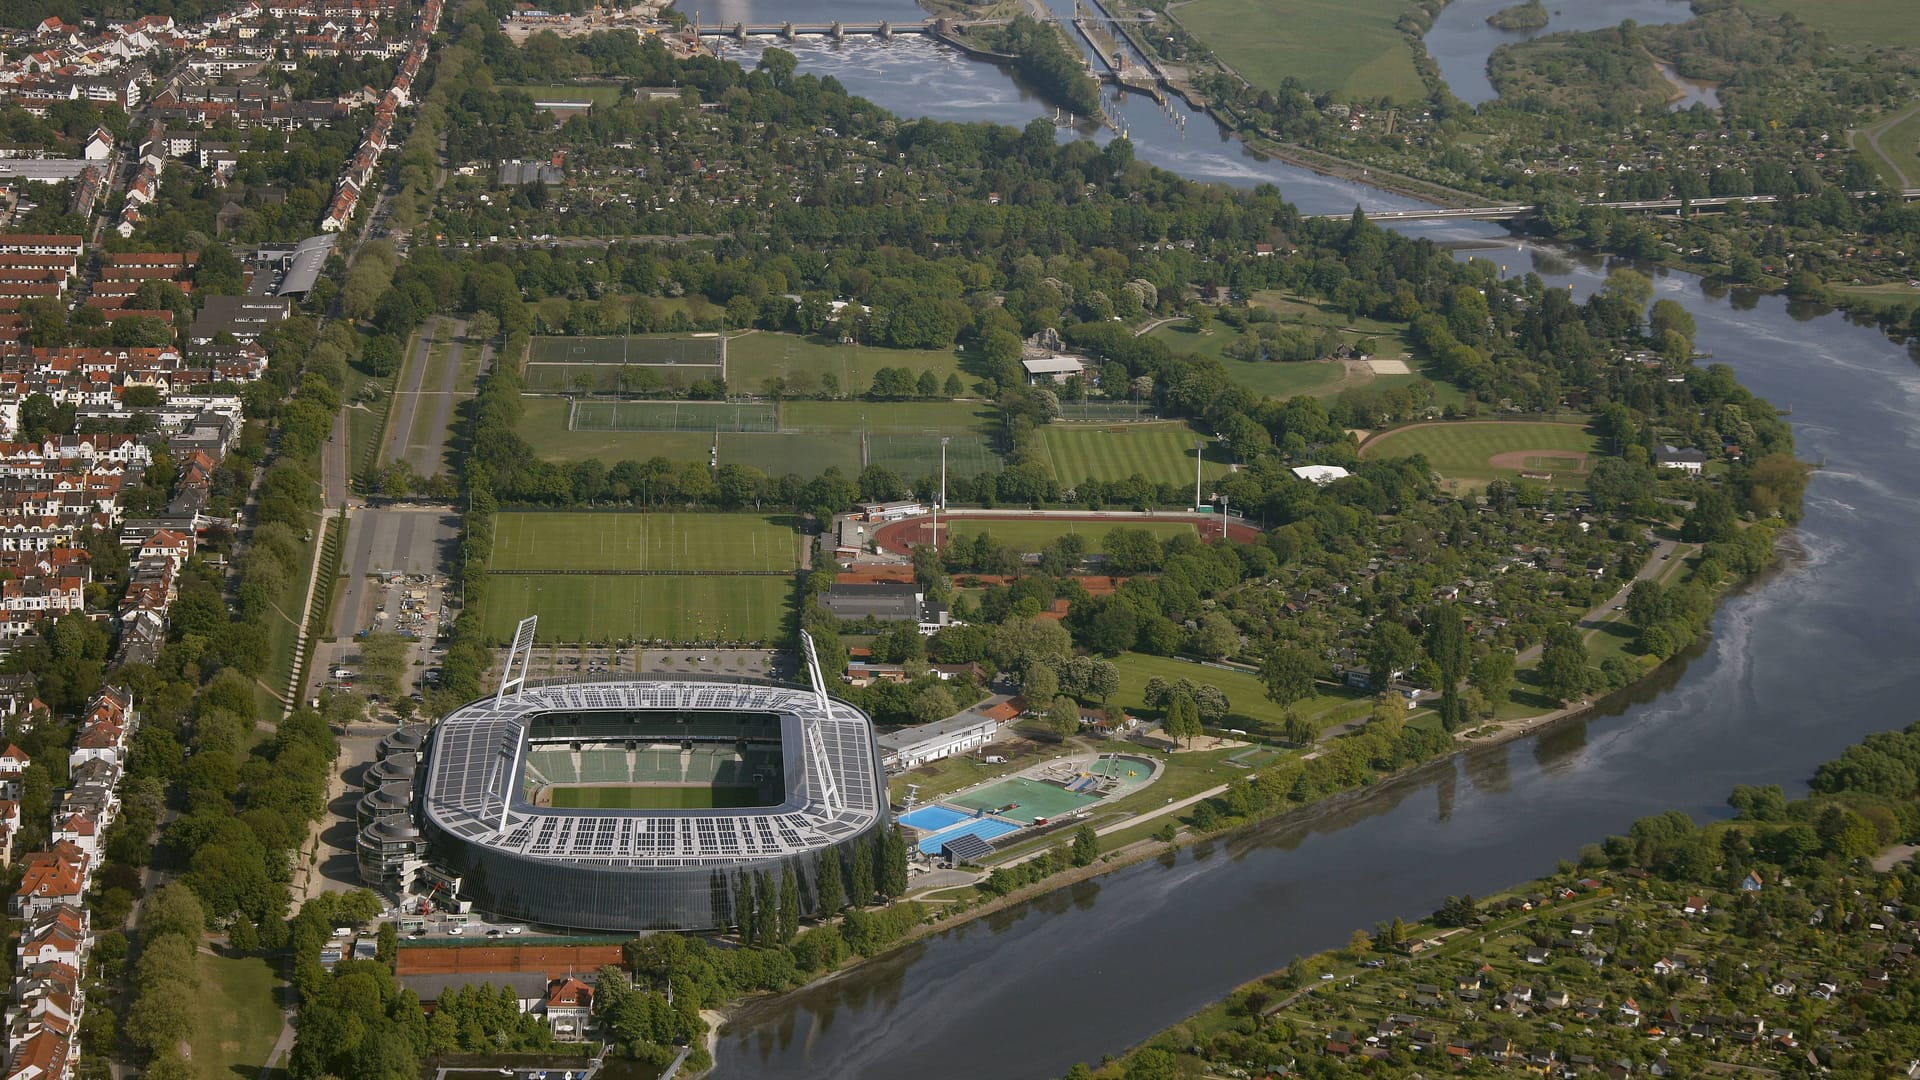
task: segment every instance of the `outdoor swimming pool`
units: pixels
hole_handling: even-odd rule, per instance
[[[921,807],[898,818],[899,824],[929,832],[936,832],[950,827],[968,819],[972,815],[941,805],[934,804]]]

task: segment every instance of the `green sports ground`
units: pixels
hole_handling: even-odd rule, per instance
[[[1191,485],[1195,479],[1196,431],[1184,423],[1147,423],[1104,426],[1051,424],[1042,429],[1044,444],[1058,482],[1067,488],[1091,478],[1104,482],[1126,480],[1137,474],[1155,484]],[[1201,466],[1202,473],[1208,480],[1226,474],[1227,465],[1210,457]]]
[[[788,571],[797,567],[800,539],[786,518],[741,514],[658,513],[505,512],[496,515],[491,568],[497,571],[644,570],[665,571]]]
[[[541,642],[574,642],[657,639],[680,642],[720,640],[773,642],[779,640],[787,625],[796,582],[789,576],[734,576],[712,575],[653,576],[590,574],[495,574],[488,577],[484,629],[496,641],[510,640],[518,620],[528,615],[539,615],[538,635]]]
[[[1444,479],[1481,486],[1497,478],[1516,479],[1526,472],[1553,475],[1555,486],[1579,487],[1600,446],[1583,419],[1572,423],[1538,422],[1470,421],[1417,424],[1376,435],[1361,447],[1362,457],[1397,457],[1424,454],[1431,468]]]

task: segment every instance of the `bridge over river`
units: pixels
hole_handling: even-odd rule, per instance
[[[1537,204],[1506,204],[1492,206],[1387,210],[1370,213],[1368,217],[1376,222],[1410,222],[1457,219],[1491,221],[1509,221],[1533,215]],[[1679,213],[1691,211],[1723,211],[1731,204],[1770,204],[1781,201],[1781,197],[1772,195],[1708,197],[1689,200],[1676,199],[1586,202],[1581,205],[1628,211],[1659,213]],[[1892,193],[1907,202],[1920,201],[1920,188],[1907,188]],[[1323,214],[1306,216],[1324,220],[1345,219],[1349,214]],[[1863,198],[1882,193],[1862,191],[1851,193],[1856,198]]]

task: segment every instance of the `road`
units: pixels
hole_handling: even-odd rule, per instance
[[[1898,183],[1905,189],[1920,181],[1920,177],[1909,176],[1895,156],[1887,153],[1881,145],[1881,138],[1919,112],[1920,106],[1915,106],[1878,123],[1860,129],[1852,134],[1864,136],[1874,154],[1893,170]]]

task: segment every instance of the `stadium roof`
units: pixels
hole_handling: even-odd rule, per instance
[[[802,689],[771,684],[648,678],[545,686],[469,704],[444,718],[435,729],[421,809],[442,831],[467,842],[537,860],[635,867],[723,865],[814,850],[862,832],[885,813],[871,723],[857,708],[834,701],[827,716],[818,697]],[[566,810],[528,805],[517,789],[531,719],[545,713],[630,713],[636,711],[772,712],[781,716],[789,762],[789,795],[784,805],[757,809],[675,810]]]
[[[941,851],[943,855],[956,863],[975,862],[994,852],[991,844],[974,833],[964,833],[942,842]]]
[[[288,268],[276,293],[277,296],[304,295],[311,290],[333,249],[335,238],[331,233],[307,238],[296,246],[290,258]]]

